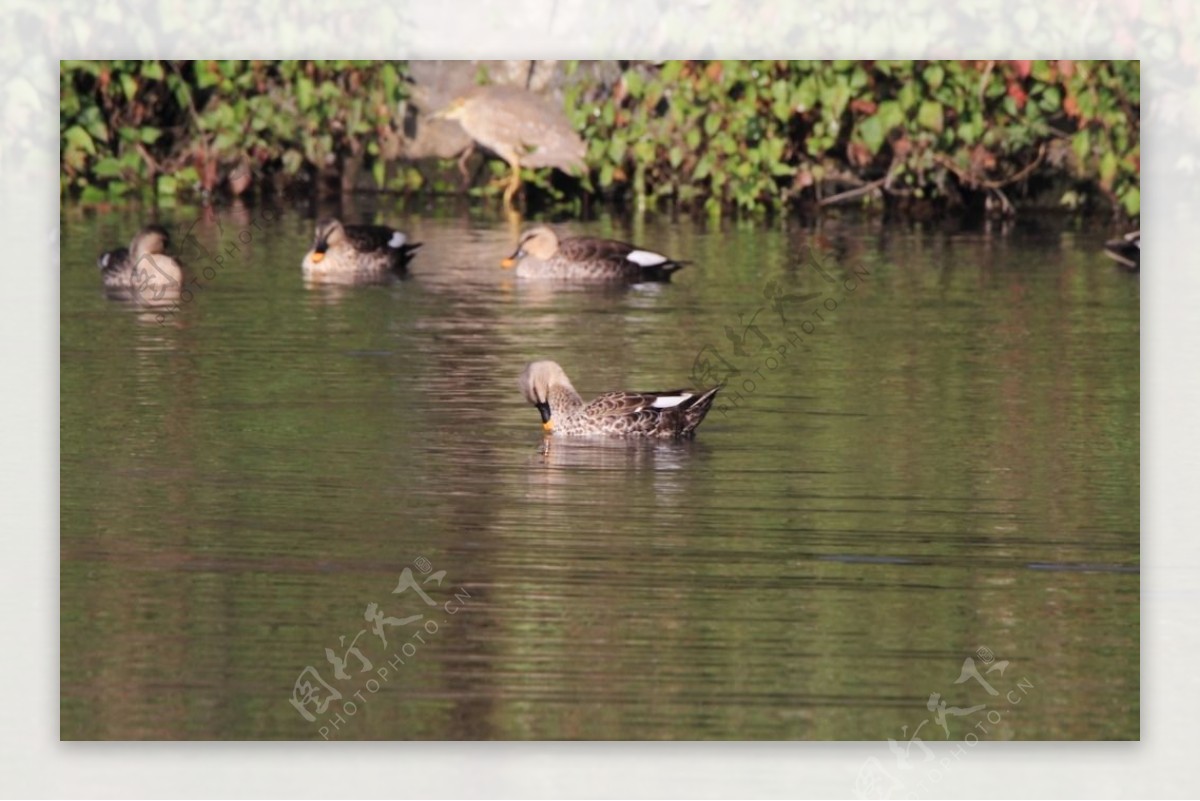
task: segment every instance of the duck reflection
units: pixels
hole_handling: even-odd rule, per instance
[[[708,455],[704,443],[693,440],[653,440],[600,437],[588,437],[567,439],[546,437],[529,458],[528,480],[535,499],[567,513],[572,499],[584,490],[590,503],[628,505],[632,503],[660,509],[676,507],[682,503],[694,478],[694,466]],[[636,491],[631,494],[630,474],[644,474],[644,480],[637,482]]]

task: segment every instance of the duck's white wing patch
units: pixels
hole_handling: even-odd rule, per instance
[[[657,253],[641,250],[634,250],[627,254],[625,258],[630,261],[643,267],[651,267],[663,264],[669,261],[667,257]]]
[[[395,249],[399,249],[406,243],[407,239],[405,235],[398,231],[393,231],[392,235],[387,244],[389,248]]]
[[[694,395],[691,393],[683,393],[685,394],[670,396],[660,396],[656,398],[652,405],[655,408],[670,408],[676,406]]]

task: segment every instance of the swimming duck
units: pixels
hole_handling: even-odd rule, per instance
[[[1120,238],[1108,241],[1104,246],[1106,255],[1113,259],[1126,269],[1135,272],[1140,271],[1140,230],[1127,234]]]
[[[303,259],[302,266],[306,278],[315,282],[344,283],[381,282],[392,275],[402,276],[409,261],[422,243],[411,243],[402,232],[388,227],[371,225],[343,225],[338,219],[326,219],[317,224],[313,246]]]
[[[560,436],[612,435],[665,438],[690,437],[709,411],[720,386],[700,392],[685,389],[656,392],[606,392],[585,404],[559,365],[552,361],[538,361],[527,364],[519,378],[519,386],[526,400],[537,408],[541,415],[544,432]]]
[[[122,287],[127,288],[130,284],[130,279],[132,262],[129,257],[130,253],[128,248],[122,247],[112,250],[103,252],[98,259],[97,263],[100,270],[104,285],[108,287]]]
[[[181,264],[166,253],[169,243],[169,233],[161,226],[152,224],[144,227],[135,235],[128,248],[120,248],[104,252],[98,260],[104,285],[111,288],[133,290],[134,299],[146,302],[158,301],[168,296],[177,296],[183,283],[183,273]]]
[[[684,266],[684,262],[619,241],[587,237],[560,238],[547,226],[537,226],[527,231],[520,239],[516,253],[500,262],[505,269],[515,267],[517,276],[524,278],[540,278],[565,280],[629,282],[668,281],[673,272]]]

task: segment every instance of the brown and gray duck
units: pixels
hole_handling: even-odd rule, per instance
[[[535,226],[523,234],[515,252],[500,263],[507,268],[515,268],[517,277],[577,281],[620,282],[633,283],[670,280],[671,275],[687,263],[620,241],[589,237],[570,237],[560,239],[553,230],[545,226]]]
[[[183,282],[183,270],[181,264],[166,252],[169,246],[169,235],[166,229],[156,224],[150,224],[138,231],[127,248],[122,247],[102,253],[97,262],[105,287],[117,290],[129,290],[135,300],[150,302],[170,297],[177,297]]]
[[[370,225],[345,225],[337,219],[326,219],[317,224],[313,245],[302,261],[303,273],[308,280],[318,283],[369,283],[385,281],[393,276],[403,276],[414,252],[421,247],[421,243],[410,242],[405,234],[390,227]]]
[[[598,435],[667,438],[691,437],[711,407],[720,386],[710,388],[702,392],[685,389],[654,392],[607,391],[585,404],[558,363],[551,361],[538,361],[527,364],[519,378],[519,386],[526,400],[537,408],[541,416],[544,431],[555,436],[581,436]]]

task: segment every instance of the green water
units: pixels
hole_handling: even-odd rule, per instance
[[[197,290],[174,314],[140,310],[104,296],[94,262],[99,251],[125,243],[150,212],[89,212],[66,206],[61,229],[61,728],[62,738],[477,739],[483,738],[828,739],[961,739],[1126,739],[1139,737],[1139,282],[1106,262],[1097,247],[1111,232],[1067,229],[1058,221],[1000,231],[845,220],[724,223],[654,217],[569,224],[569,231],[621,237],[693,262],[670,285],[622,290],[557,289],[519,283],[496,265],[515,241],[506,221],[456,208],[415,212],[344,208],[347,220],[397,223],[424,244],[403,283],[328,291],[304,287],[298,264],[311,239],[313,213],[293,208],[161,211],[162,222],[191,224],[198,241],[224,258],[219,270],[191,260]],[[729,382],[693,443],[541,442],[540,419],[515,388],[520,367],[533,357],[559,360],[582,394],[688,386],[706,362]],[[290,701],[308,666],[321,676],[304,714]],[[953,709],[987,708],[934,721],[932,693]],[[772,307],[775,291],[812,298]],[[368,604],[394,622],[373,630]],[[325,650],[347,660],[339,680]],[[983,681],[960,672],[969,657]],[[809,246],[825,273],[801,258]]]

